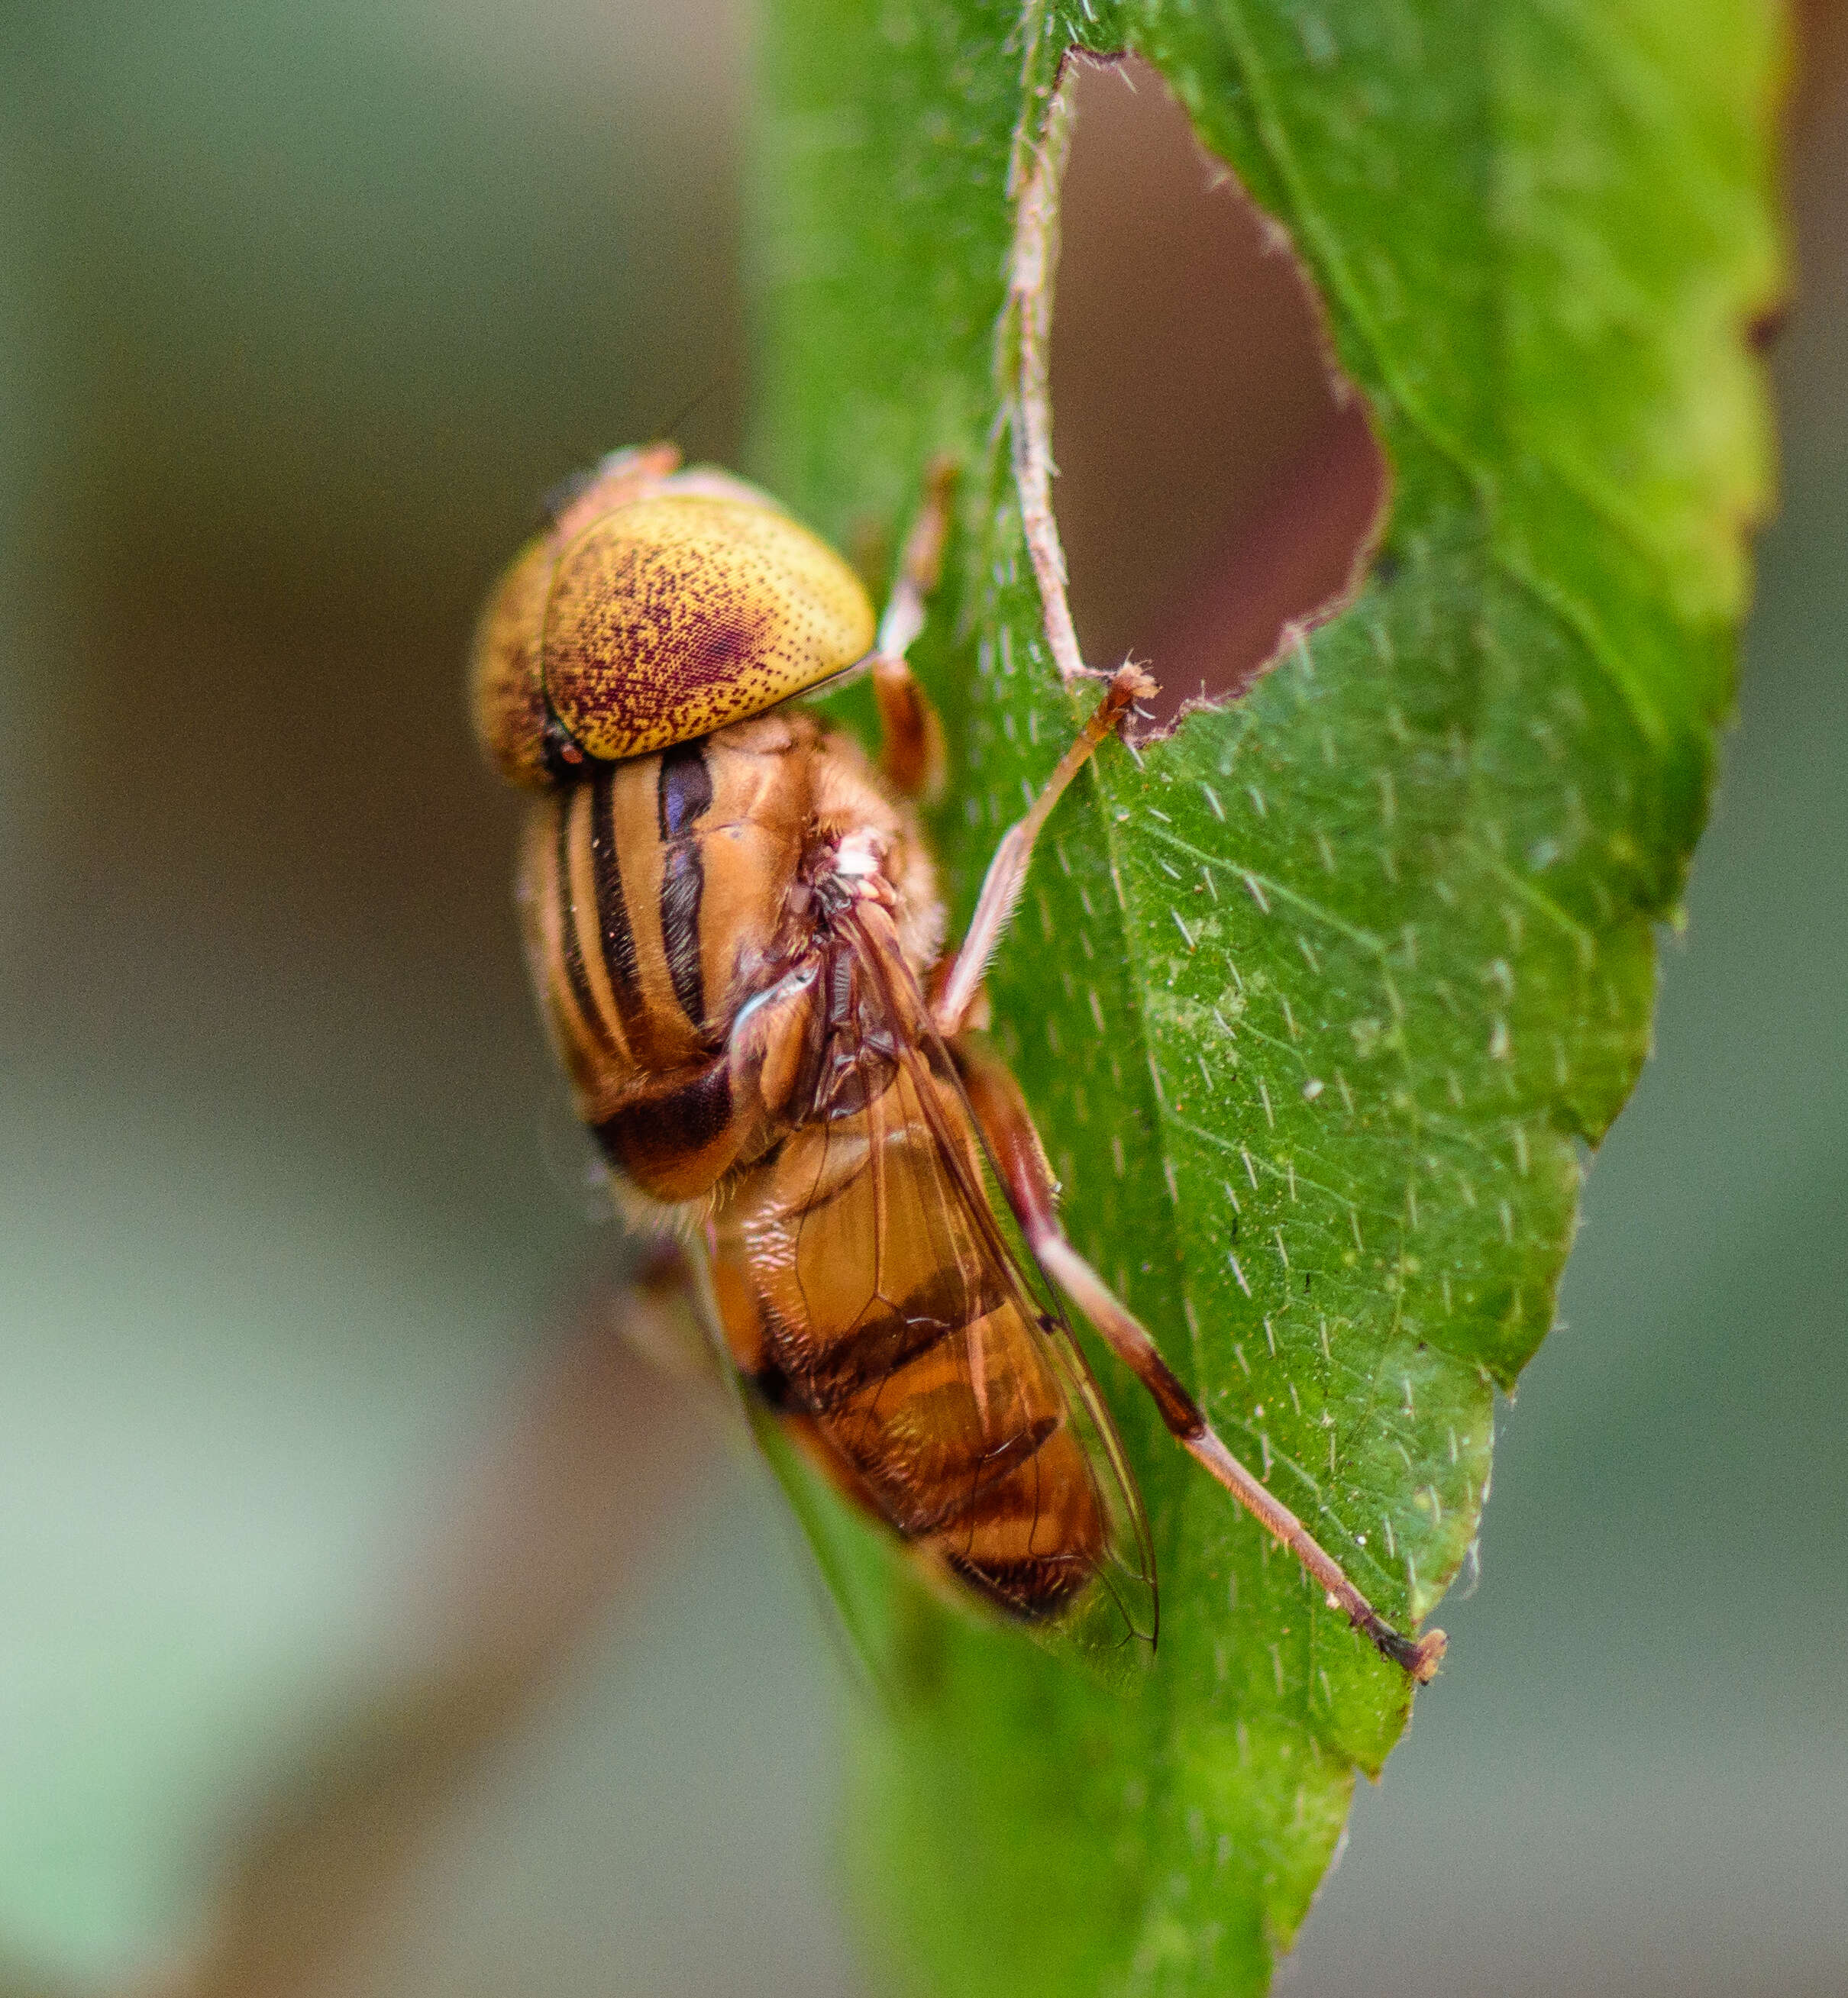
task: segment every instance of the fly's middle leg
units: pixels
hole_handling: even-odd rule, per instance
[[[879,766],[890,784],[903,796],[934,803],[943,790],[948,766],[943,734],[936,712],[912,673],[905,655],[925,624],[926,601],[938,584],[951,515],[957,470],[952,460],[935,459],[926,470],[923,499],[904,545],[898,576],[879,625],[870,676],[882,732]]]
[[[1447,1644],[1441,1630],[1410,1639],[1388,1626],[1299,1519],[1241,1464],[1210,1426],[1199,1404],[1166,1363],[1149,1334],[1068,1242],[1059,1225],[1056,1210],[1057,1185],[1019,1087],[1007,1069],[977,1040],[964,1036],[953,1050],[971,1106],[992,1154],[1004,1192],[1027,1240],[1048,1275],[1080,1308],[1115,1354],[1134,1371],[1156,1403],[1166,1426],[1185,1450],[1302,1564],[1355,1626],[1385,1655],[1422,1684],[1434,1677]]]
[[[1024,889],[1034,842],[1061,795],[1102,743],[1120,728],[1138,701],[1154,695],[1158,685],[1142,668],[1126,663],[1110,678],[1102,700],[1023,817],[1005,833],[991,862],[964,939],[953,958],[946,961],[933,982],[932,1015],[938,1032],[946,1039],[953,1038],[968,1022],[984,974]]]

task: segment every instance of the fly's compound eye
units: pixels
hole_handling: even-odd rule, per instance
[[[742,485],[725,493],[672,489],[677,482],[717,483],[711,475],[689,472],[659,480],[656,491],[586,515],[582,505],[567,510],[563,527],[529,544],[507,572],[487,607],[476,642],[474,672],[476,728],[491,758],[513,783],[546,786],[575,763],[642,755],[746,719],[829,679],[870,652],[875,632],[872,607],[856,574],[822,541]]]

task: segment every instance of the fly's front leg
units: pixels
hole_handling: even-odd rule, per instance
[[[1126,663],[1113,675],[1098,707],[1061,760],[1025,816],[1005,833],[991,859],[965,939],[953,958],[946,962],[933,983],[932,1015],[938,1032],[946,1039],[954,1037],[967,1023],[984,974],[1023,892],[1036,838],[1064,790],[1105,740],[1119,730],[1137,701],[1154,696],[1158,685],[1143,669]]]
[[[935,803],[944,788],[947,764],[943,728],[936,711],[912,672],[905,655],[925,624],[926,600],[937,586],[950,519],[957,470],[951,460],[938,458],[927,468],[922,503],[906,539],[898,576],[880,624],[870,676],[881,728],[881,769],[894,789],[904,796]]]
[[[714,1355],[704,1306],[701,1278],[680,1242],[663,1236],[649,1243],[626,1284],[611,1300],[613,1319],[629,1346],[660,1372],[677,1379],[708,1382],[715,1378]]]
[[[985,1047],[965,1036],[953,1049],[971,1105],[991,1153],[1008,1201],[1030,1244],[1048,1274],[1081,1309],[1115,1354],[1133,1371],[1153,1398],[1167,1426],[1188,1452],[1297,1558],[1325,1591],[1331,1606],[1341,1608],[1380,1651],[1422,1684],[1434,1677],[1447,1643],[1440,1630],[1411,1640],[1387,1625],[1296,1517],[1238,1461],[1208,1423],[1198,1403],[1168,1365],[1148,1333],[1071,1245],[1057,1222],[1057,1186],[1020,1091],[1009,1071]]]

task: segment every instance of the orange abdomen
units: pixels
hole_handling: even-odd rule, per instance
[[[1029,1616],[1050,1615],[1090,1580],[1106,1550],[1106,1530],[1092,1474],[1030,1303],[947,1183],[953,1170],[934,1142],[918,1092],[933,1090],[938,1130],[951,1118],[978,1187],[979,1160],[960,1097],[919,1069],[881,1066],[861,1108],[799,1129],[768,1159],[743,1172],[709,1229],[716,1291],[727,1339],[742,1374],[843,1488],[914,1545],[1011,1613]]]

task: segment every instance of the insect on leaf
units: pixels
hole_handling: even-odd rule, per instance
[[[1241,699],[1131,755],[1112,745],[1058,811],[991,981],[998,1034],[1043,1128],[1075,1241],[1151,1327],[1225,1437],[1402,1626],[1434,1607],[1476,1534],[1490,1477],[1493,1405],[1549,1329],[1586,1156],[1633,1087],[1650,1032],[1656,925],[1673,914],[1706,805],[1747,582],[1743,530],[1766,502],[1763,390],[1742,330],[1780,284],[1768,137],[1780,44],[1772,9],[1734,0],[1317,0],[1009,7],[989,0],[772,0],[765,29],[756,244],[763,340],[755,472],[843,545],[868,520],[899,534],[929,455],[949,451],[966,468],[959,538],[917,661],[948,718],[957,775],[936,828],[957,912],[966,917],[988,856],[1087,705],[1061,683],[1023,521],[1017,472],[1050,275],[1023,266],[1023,204],[1055,196],[1060,64],[1071,49],[1136,50],[1162,71],[1201,137],[1286,230],[1320,290],[1341,365],[1365,394],[1393,479],[1384,560],[1346,612],[1298,645]],[[1158,1658],[1126,1689],[938,1606],[822,1496],[808,1501],[853,1619],[881,1647],[899,1696],[865,1724],[849,1847],[884,1962],[920,1988],[960,1993],[1261,1991],[1334,1851],[1357,1770],[1376,1773],[1409,1716],[1408,1688],[1172,1443],[1133,1382],[1092,1351],[1147,1503],[1163,1593]]]

